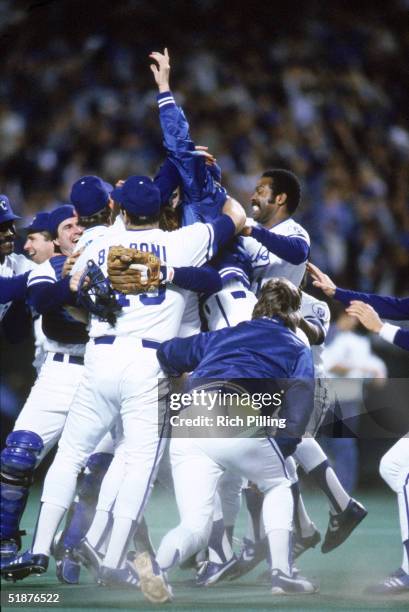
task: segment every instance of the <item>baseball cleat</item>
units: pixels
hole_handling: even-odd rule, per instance
[[[227,578],[231,569],[235,567],[237,560],[236,554],[230,560],[220,564],[210,561],[205,561],[201,566],[196,575],[196,586],[209,586],[223,579]]]
[[[271,581],[271,569],[269,568],[260,574],[257,578],[258,582],[266,583],[270,583]],[[299,579],[303,578],[302,579],[306,580],[308,579],[303,576],[302,577],[300,570],[297,568],[293,566],[292,571],[292,578]]]
[[[81,569],[81,565],[78,558],[75,554],[72,549],[66,549],[63,554],[61,558],[56,561],[56,574],[57,578],[61,583],[72,584],[78,584]]]
[[[49,557],[42,554],[34,554],[30,551],[27,551],[16,557],[1,569],[1,574],[4,579],[10,581],[17,581],[25,578],[31,574],[35,574],[39,575],[47,571],[49,562]]]
[[[289,576],[277,569],[273,569],[271,573],[272,585],[272,589],[271,591],[273,595],[283,595],[306,594],[318,593],[319,589],[318,585],[304,577],[298,576]]]
[[[296,532],[293,535],[293,540],[292,551],[293,559],[296,559],[309,549],[314,548],[321,540],[321,536],[319,531],[315,529],[314,533],[311,536],[303,537]]]
[[[266,538],[257,542],[254,542],[244,537],[239,557],[229,571],[228,580],[235,580],[246,574],[256,567],[260,562],[267,558],[268,551],[268,547]]]
[[[140,583],[138,574],[128,561],[124,568],[116,569],[110,568],[105,566],[101,566],[97,581],[100,586],[118,586],[134,588],[139,588]]]
[[[78,559],[90,572],[96,579],[98,578],[102,562],[102,557],[97,552],[90,544],[85,537],[80,543],[79,547],[75,551],[75,555]]]
[[[409,575],[401,567],[385,579],[377,584],[369,586],[366,590],[366,593],[380,595],[392,595],[405,593],[409,593]]]
[[[152,603],[164,603],[172,601],[173,597],[172,590],[166,579],[166,575],[162,572],[155,559],[147,552],[143,552],[135,557],[132,563],[134,569],[139,577],[140,583],[140,588],[145,597]]]
[[[341,513],[334,515],[330,513],[330,517],[327,531],[321,549],[322,553],[327,553],[339,546],[347,539],[352,532],[367,515],[367,510],[360,503],[353,499],[351,499],[348,504],[347,508]]]
[[[2,540],[0,546],[0,566],[1,570],[8,565],[17,557],[19,548],[17,541],[13,539],[6,540]]]

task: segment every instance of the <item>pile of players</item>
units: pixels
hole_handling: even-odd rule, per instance
[[[5,195],[0,199],[1,313],[4,329],[11,338],[22,333],[34,312],[37,379],[1,454],[1,574],[10,581],[47,571],[50,555],[55,557],[59,581],[77,585],[82,564],[92,572],[100,585],[124,585],[141,590],[150,601],[160,603],[173,599],[166,573],[203,555],[195,582],[206,587],[223,579],[237,579],[268,558],[272,594],[315,593],[319,587],[296,570],[292,561],[322,539],[304,505],[296,476],[298,464],[316,482],[329,501],[330,516],[322,550],[326,554],[344,542],[366,515],[366,510],[345,491],[314,436],[332,401],[323,377],[322,353],[329,324],[329,306],[298,289],[306,272],[310,248],[308,233],[292,218],[300,202],[300,182],[290,171],[277,169],[263,173],[252,196],[253,219],[247,219],[243,208],[222,188],[220,167],[205,147],[194,147],[183,111],[176,105],[169,87],[169,56],[165,53],[151,53],[152,71],[159,90],[158,105],[167,157],[154,180],[136,175],[114,186],[93,175],[80,178],[71,188],[71,205],[60,206],[49,213],[39,213],[27,229],[26,256],[13,254],[15,216]],[[169,444],[167,405],[157,380],[165,375],[176,377],[187,375],[190,388],[201,385],[200,380],[280,379],[287,397],[279,415],[286,419],[286,429],[273,436],[268,430],[258,437],[204,438],[172,437]],[[153,253],[161,259],[162,281],[156,292],[116,294],[118,309],[115,323],[79,307],[78,292],[83,290],[86,265],[92,259],[106,278],[109,250],[114,244]],[[337,289],[325,275],[309,264],[314,283],[328,295],[349,304],[348,312],[389,341],[408,349],[407,331],[382,323],[368,303],[372,303],[382,316],[399,320],[409,317],[408,300],[367,296]],[[157,552],[153,551],[143,514],[155,481],[170,465],[181,522],[164,537]],[[58,451],[45,479],[33,545],[22,555],[20,523],[36,466],[59,440]],[[400,509],[408,492],[409,442],[404,438],[382,459],[381,474],[398,494]],[[407,517],[401,512],[403,567],[374,588],[376,592],[394,593],[409,590]],[[233,531],[243,493],[248,511],[248,529],[238,556],[232,550]],[[57,530],[66,515],[63,533]]]

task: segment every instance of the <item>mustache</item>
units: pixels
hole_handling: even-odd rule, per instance
[[[0,239],[0,246],[7,243],[13,243],[15,240],[15,236],[11,236],[7,238],[4,238]]]

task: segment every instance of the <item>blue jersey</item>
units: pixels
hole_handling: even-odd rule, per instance
[[[210,261],[209,265],[213,267],[219,274],[223,286],[231,280],[238,280],[249,290],[252,280],[252,266],[250,256],[242,245],[240,238],[235,238],[228,246]]]
[[[37,267],[30,275],[28,281],[28,302],[38,313],[43,315],[42,320],[42,326],[46,339],[45,344],[46,350],[59,350],[63,352],[83,353],[85,344],[89,340],[85,324],[73,318],[66,308],[67,305],[76,306],[76,298],[74,293],[69,290],[69,275],[62,279],[62,270],[66,257],[62,255],[57,255]]]
[[[216,175],[205,162],[204,156],[196,150],[194,144],[190,137],[188,123],[182,109],[176,105],[171,92],[166,92],[158,95],[158,103],[160,115],[160,121],[164,138],[164,145],[168,152],[169,159],[175,164],[179,173],[183,188],[182,215],[182,225],[189,225],[198,221],[207,222],[214,220],[220,213],[226,199],[226,191],[219,184],[216,178],[220,173],[217,168]]]
[[[219,380],[258,379],[263,388],[262,380],[280,379],[280,385],[286,380],[285,388],[287,400],[286,411],[282,416],[287,419],[286,435],[299,436],[303,434],[313,408],[314,370],[311,350],[278,318],[263,318],[243,322],[235,327],[226,328],[213,332],[202,333],[186,338],[178,338],[162,343],[157,353],[159,361],[166,372],[172,376],[178,376],[184,372],[192,372],[189,379],[215,379]]]

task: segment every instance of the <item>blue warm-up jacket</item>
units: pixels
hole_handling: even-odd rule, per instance
[[[263,385],[261,378],[266,381],[276,379],[285,391],[280,417],[286,418],[286,427],[279,435],[292,441],[292,452],[305,430],[313,408],[314,380],[314,370],[311,350],[278,318],[261,318],[250,321],[243,322],[236,326],[213,332],[202,333],[185,338],[178,338],[162,343],[156,354],[164,370],[171,376],[178,376],[184,372],[192,372],[189,379],[215,379],[222,381],[244,379],[259,379],[259,385],[252,385],[258,391]]]

